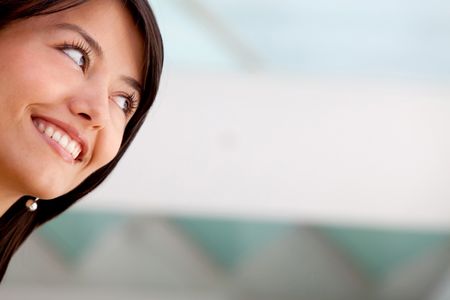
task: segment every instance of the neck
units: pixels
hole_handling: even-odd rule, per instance
[[[6,190],[0,188],[0,217],[3,216],[6,211],[19,199],[22,195],[17,194],[19,193],[6,192]]]

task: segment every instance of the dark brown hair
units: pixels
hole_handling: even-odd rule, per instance
[[[78,186],[66,194],[48,201],[39,201],[39,208],[34,212],[30,212],[26,209],[25,202],[31,197],[25,196],[17,200],[5,213],[0,219],[0,281],[2,280],[12,256],[35,228],[55,217],[67,209],[75,202],[97,187],[112,171],[134,138],[146,117],[147,113],[153,102],[158,89],[163,63],[163,47],[160,32],[155,18],[147,0],[121,0],[130,12],[144,39],[145,47],[145,58],[143,68],[143,89],[140,103],[135,113],[126,126],[121,146],[118,153],[112,161],[92,174]],[[64,10],[83,4],[89,0],[0,0],[0,30],[13,22],[36,16],[55,13]]]

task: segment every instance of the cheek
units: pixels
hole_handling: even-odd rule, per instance
[[[0,54],[2,58],[0,66],[0,72],[2,80],[0,84],[2,93],[4,97],[15,95],[19,97],[26,93],[29,88],[39,87],[41,83],[41,76],[38,76],[38,70],[34,65],[28,62],[29,57],[28,57],[26,49],[19,48],[15,54],[2,52]],[[22,88],[26,85],[26,89]],[[34,78],[34,81],[31,79]]]
[[[13,48],[14,52],[10,53],[12,49],[0,52],[2,59],[0,63],[0,75],[2,79],[0,82],[1,97],[5,99],[12,99],[15,101],[2,101],[2,106],[8,105],[16,107],[20,106],[27,105],[27,101],[38,101],[43,102],[50,101],[63,90],[69,80],[71,80],[70,74],[64,74],[62,68],[58,68],[58,57],[52,53],[53,49],[49,49],[42,47],[35,47],[31,44],[23,47],[17,47]],[[10,110],[14,107],[8,107]]]
[[[112,132],[107,133],[98,136],[96,143],[94,152],[91,160],[92,166],[92,172],[93,172],[110,162],[117,154],[119,150],[121,144],[122,138],[122,133]]]
[[[103,134],[97,138],[95,148],[91,158],[75,177],[71,183],[68,189],[69,190],[74,188],[81,183],[88,177],[96,171],[107,164],[114,159],[119,150],[122,139],[122,135],[112,134],[107,135]]]

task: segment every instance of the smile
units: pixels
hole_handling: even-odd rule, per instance
[[[48,142],[64,160],[72,163],[76,160],[80,160],[81,156],[80,154],[83,149],[82,144],[71,137],[71,135],[61,128],[54,124],[40,118],[33,118],[33,122],[35,126]]]

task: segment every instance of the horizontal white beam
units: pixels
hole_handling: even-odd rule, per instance
[[[81,208],[153,213],[198,214],[286,219],[303,222],[339,222],[393,226],[450,228],[450,89],[446,86],[409,82],[371,81],[335,79],[309,79],[268,75],[207,74],[171,74],[169,69],[164,78],[156,104],[145,126],[128,152],[106,184],[80,203]]]

